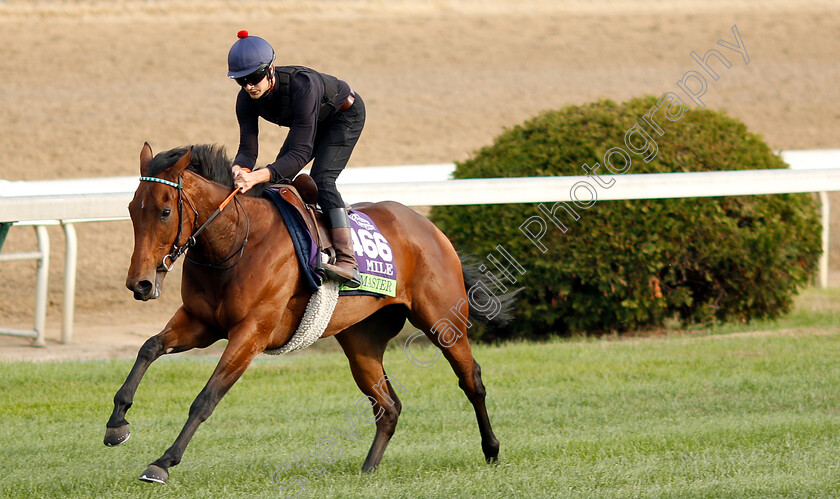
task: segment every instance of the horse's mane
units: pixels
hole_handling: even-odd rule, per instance
[[[188,169],[207,179],[220,184],[232,190],[233,186],[233,179],[231,170],[232,160],[228,157],[224,146],[216,144],[198,144],[192,146],[192,152]],[[183,146],[156,154],[149,164],[149,176],[156,176],[173,165],[190,150],[190,146]],[[259,184],[245,194],[253,196],[260,196],[267,184]]]

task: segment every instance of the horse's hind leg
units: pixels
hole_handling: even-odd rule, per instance
[[[429,339],[440,349],[459,379],[459,386],[464,392],[474,408],[476,415],[481,437],[482,449],[487,463],[497,463],[500,445],[492,429],[485,402],[486,391],[482,381],[480,367],[473,357],[466,333],[466,326],[454,317],[448,321],[449,310],[444,309],[438,316],[434,311],[424,310],[413,311],[409,318],[412,324],[424,331]],[[466,313],[466,305],[461,312]],[[461,302],[454,300],[453,305]]]
[[[485,458],[488,463],[494,463],[498,461],[498,457],[500,444],[493,432],[489,419],[485,403],[486,391],[481,378],[481,369],[478,363],[473,359],[473,368],[472,382],[471,386],[463,381],[467,378],[460,378],[459,385],[473,405],[476,415],[482,440],[482,448]]]
[[[388,307],[337,335],[337,339],[349,361],[352,374],[359,388],[372,403],[373,414],[376,424],[376,435],[362,467],[362,472],[372,472],[379,464],[396,427],[401,408],[401,403],[382,365],[382,358],[388,341],[399,332],[405,322],[405,310],[401,307]]]
[[[213,343],[217,338],[209,334],[205,327],[199,322],[191,318],[183,309],[179,309],[162,332],[148,339],[140,349],[135,363],[122,387],[116,393],[114,399],[114,409],[106,425],[106,432],[103,443],[108,446],[115,446],[125,442],[130,436],[130,428],[125,416],[132,404],[134,396],[141,380],[151,363],[164,354],[180,352],[198,347],[204,347]]]

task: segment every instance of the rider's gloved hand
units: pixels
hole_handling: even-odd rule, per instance
[[[232,168],[234,185],[242,193],[246,192],[256,185],[261,183],[268,182],[271,177],[270,172],[267,168],[259,169],[253,172],[249,169],[234,165]]]

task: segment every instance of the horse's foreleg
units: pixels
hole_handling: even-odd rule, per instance
[[[212,413],[217,404],[244,372],[254,357],[264,350],[268,334],[260,335],[255,332],[248,334],[236,334],[232,330],[229,342],[215,370],[207,383],[191,405],[187,421],[172,446],[157,460],[151,463],[139,479],[149,482],[165,483],[169,476],[168,469],[180,462],[186,447],[201,423],[207,419]]]
[[[129,424],[124,417],[133,402],[134,396],[141,380],[150,364],[164,354],[181,352],[198,347],[207,347],[219,338],[212,336],[203,324],[193,318],[181,308],[176,313],[162,332],[148,339],[140,349],[136,360],[125,382],[115,395],[114,400],[114,409],[106,425],[106,431],[104,442],[106,446],[116,446],[126,441],[130,436]]]
[[[384,371],[382,360],[385,348],[389,339],[399,331],[405,321],[404,315],[400,315],[400,311],[388,311],[384,310],[336,336],[349,361],[352,373],[357,385],[372,403],[373,415],[376,425],[376,433],[362,468],[362,472],[373,472],[380,463],[389,442],[394,433],[401,410],[401,403],[390,381]]]

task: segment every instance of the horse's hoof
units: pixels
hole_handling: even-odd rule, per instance
[[[168,471],[161,467],[154,464],[150,464],[145,471],[139,478],[142,481],[153,483],[165,484],[169,476]]]
[[[122,444],[130,438],[130,428],[128,423],[117,428],[106,428],[106,433],[104,439],[104,444],[107,446],[116,446]]]
[[[488,464],[494,464],[498,463],[498,458],[500,447],[498,440],[494,439],[486,442],[482,440],[482,449],[485,456],[485,459]]]

